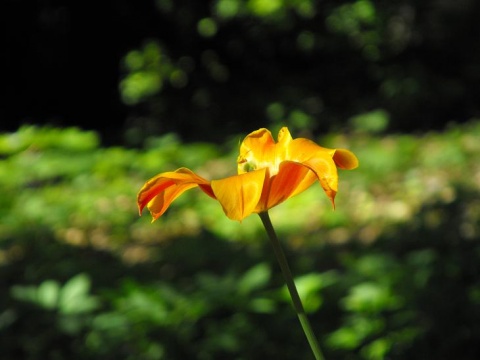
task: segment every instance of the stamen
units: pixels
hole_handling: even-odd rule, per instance
[[[256,170],[256,166],[254,162],[250,161],[249,162],[245,162],[245,164],[243,166],[244,171],[247,172],[253,171]]]

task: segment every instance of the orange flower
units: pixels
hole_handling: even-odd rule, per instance
[[[206,194],[219,202],[228,218],[240,221],[251,214],[263,212],[304,191],[318,180],[333,204],[338,186],[337,166],[342,169],[355,169],[358,165],[358,160],[352,152],[344,149],[332,149],[324,148],[305,138],[292,139],[288,129],[284,126],[279,133],[276,144],[269,130],[262,128],[247,135],[240,147],[240,153],[237,161],[239,174],[219,180],[208,181],[186,168],[180,168],[175,171],[158,174],[146,182],[139,192],[137,200],[140,214],[146,205],[155,221],[160,217],[177,197],[187,190],[198,187]]]

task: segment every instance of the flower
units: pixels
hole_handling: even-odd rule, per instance
[[[148,180],[138,193],[137,201],[140,214],[146,205],[155,221],[160,217],[177,197],[187,190],[198,187],[206,194],[219,202],[228,218],[240,221],[253,213],[261,213],[304,191],[318,180],[333,205],[338,186],[337,167],[343,169],[355,169],[358,165],[358,160],[352,152],[344,149],[330,149],[322,147],[308,139],[302,138],[292,139],[288,128],[284,127],[279,132],[277,144],[268,129],[262,128],[247,135],[240,146],[240,153],[237,160],[238,174],[224,179],[208,181],[187,168],[180,168],[172,172],[161,173]]]

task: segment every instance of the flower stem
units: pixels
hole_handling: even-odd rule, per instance
[[[311,328],[310,323],[304,309],[296,287],[293,278],[291,271],[284,253],[270,219],[268,212],[261,212],[259,215],[270,239],[277,259],[279,264],[292,300],[294,308],[296,312],[306,337],[316,360],[324,360],[324,359],[317,340]]]

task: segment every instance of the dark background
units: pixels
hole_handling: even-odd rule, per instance
[[[11,131],[26,123],[71,126],[99,130],[105,144],[125,144],[125,131],[135,128],[142,133],[178,132],[185,140],[214,140],[230,134],[269,124],[266,114],[267,104],[280,101],[287,111],[299,108],[314,119],[310,131],[321,132],[342,128],[353,115],[380,108],[386,110],[390,118],[389,131],[421,131],[441,128],[449,122],[463,122],[479,115],[480,45],[479,2],[471,0],[448,2],[435,0],[415,1],[364,2],[375,8],[374,19],[359,19],[357,28],[339,30],[328,26],[329,20],[343,5],[356,3],[333,1],[311,2],[314,10],[307,16],[293,6],[285,5],[277,12],[261,13],[243,3],[237,13],[227,18],[218,14],[216,1],[137,1],[127,0],[107,2],[85,1],[23,1],[5,0],[1,14],[5,37],[2,45],[4,95],[0,109],[1,129]],[[132,105],[123,103],[118,84],[129,73],[121,64],[128,51],[140,48],[147,39],[157,40],[173,62],[185,56],[194,61],[186,85],[178,89],[167,84],[159,92]],[[210,74],[205,61],[205,50],[214,54],[228,71],[228,76],[220,81]],[[207,16],[216,22],[217,30],[213,36],[202,36],[197,29],[198,22]],[[314,36],[314,45],[305,50],[296,45],[303,30]],[[200,106],[192,100],[199,89],[207,93],[208,103]],[[367,50],[373,46],[375,55],[370,57]]]
[[[2,130],[14,130],[21,124],[29,123],[79,127],[98,130],[106,144],[124,142],[123,132],[134,126],[149,127],[136,119],[147,116],[157,132],[176,131],[187,139],[201,139],[203,132],[216,131],[207,138],[214,140],[232,132],[248,130],[266,122],[265,107],[270,101],[281,101],[288,108],[299,107],[310,97],[320,99],[321,109],[305,109],[316,119],[312,131],[325,131],[342,125],[353,115],[378,108],[386,109],[391,119],[389,130],[402,131],[437,129],[452,121],[462,122],[479,115],[480,46],[479,3],[475,1],[396,1],[375,3],[376,21],[361,24],[361,31],[370,31],[377,37],[378,56],[374,59],[364,56],[362,46],[355,45],[351,35],[332,31],[326,25],[328,16],[346,2],[326,1],[316,3],[314,17],[302,17],[292,8],[274,18],[249,12],[224,20],[215,15],[213,1],[149,1],[113,1],[108,3],[91,1],[8,1],[3,2],[2,21],[4,25],[4,94],[0,114]],[[180,89],[165,86],[161,92],[133,106],[124,105],[119,94],[119,81],[126,75],[121,66],[122,58],[132,49],[139,48],[145,39],[158,39],[173,60],[187,55],[195,61],[195,70],[190,73],[188,85]],[[209,49],[216,53],[230,74],[226,81],[216,82],[201,65],[202,52]],[[217,18],[218,30],[214,36],[206,38],[198,34],[197,22],[204,17]],[[308,51],[299,50],[295,45],[297,34],[306,29],[316,36],[315,46]],[[199,88],[209,89],[210,104],[200,109],[192,103],[192,93]],[[152,110],[160,100],[167,104],[161,111]],[[395,40],[395,25],[403,29],[399,39]],[[394,90],[386,93],[384,84],[390,84]]]

